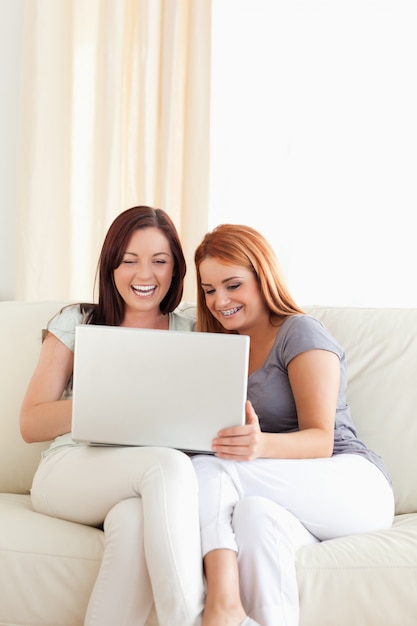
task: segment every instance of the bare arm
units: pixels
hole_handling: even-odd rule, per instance
[[[336,354],[324,350],[311,350],[298,355],[288,365],[288,375],[296,406],[299,426],[299,431],[291,433],[261,433],[258,419],[250,403],[248,401],[246,425],[225,429],[215,441],[213,448],[219,457],[240,460],[251,460],[257,458],[319,458],[332,456],[334,441],[334,424],[340,380],[340,363]]]
[[[20,416],[20,429],[23,439],[27,442],[49,441],[60,435],[71,432],[71,422],[72,400],[59,400],[73,371],[73,352],[53,335],[48,333],[42,345],[39,359],[29,384],[22,404]]]

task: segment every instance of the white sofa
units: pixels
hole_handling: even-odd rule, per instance
[[[360,436],[385,459],[392,476],[396,501],[396,519],[389,531],[347,537],[306,547],[296,554],[301,606],[301,626],[417,626],[417,309],[387,309],[333,308],[316,306],[307,309],[324,322],[347,351],[349,379],[348,397]],[[62,302],[0,302],[0,355],[1,361],[0,400],[0,626],[81,626],[87,603],[102,556],[103,538],[101,530],[40,515],[31,510],[29,491],[43,445],[24,443],[19,434],[19,411],[23,393],[35,364],[41,343],[41,330],[51,315],[61,307]],[[154,612],[147,623],[157,624]]]

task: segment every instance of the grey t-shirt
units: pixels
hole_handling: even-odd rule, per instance
[[[335,417],[334,440],[334,454],[352,453],[362,455],[377,466],[391,482],[383,460],[366,446],[358,437],[346,398],[347,375],[346,370],[346,356],[344,351],[320,321],[308,315],[293,315],[285,319],[278,332],[272,350],[261,368],[252,373],[248,381],[248,398],[252,403],[259,418],[261,430],[265,432],[282,433],[298,431],[297,413],[288,375],[288,364],[297,355],[308,350],[321,349],[335,353],[340,361],[340,384]]]

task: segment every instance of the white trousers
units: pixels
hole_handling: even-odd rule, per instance
[[[247,462],[236,462],[200,455],[193,458],[200,486],[200,522],[202,534],[203,554],[215,549],[224,548],[236,551],[238,556],[241,599],[246,612],[262,626],[299,626],[299,604],[294,553],[300,546],[353,533],[369,532],[390,527],[394,513],[394,499],[391,487],[379,469],[361,456],[348,454],[335,456],[328,459],[299,459],[295,460],[263,459]]]
[[[43,459],[35,475],[31,492],[33,506],[36,511],[63,519],[93,526],[104,524],[105,547],[103,559],[89,603],[84,626],[144,626],[154,601],[160,626],[196,626],[200,624],[204,601],[204,585],[198,513],[198,486],[191,461],[185,454],[169,448],[76,446],[57,449]]]

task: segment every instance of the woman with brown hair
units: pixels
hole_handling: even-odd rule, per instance
[[[21,433],[26,442],[53,441],[40,462],[33,481],[31,496],[34,509],[38,512],[87,525],[104,527],[105,549],[97,579],[88,604],[85,626],[144,626],[154,601],[160,626],[198,626],[201,622],[204,594],[198,514],[197,482],[192,464],[187,455],[174,449],[145,447],[98,447],[75,443],[71,438],[72,385],[75,327],[79,324],[95,324],[169,330],[193,330],[195,321],[175,310],[181,299],[186,266],[181,244],[174,224],[163,210],[138,205],[123,212],[112,222],[104,241],[98,265],[99,295],[97,304],[76,304],[65,307],[47,325],[38,362],[28,387],[21,411]]]

